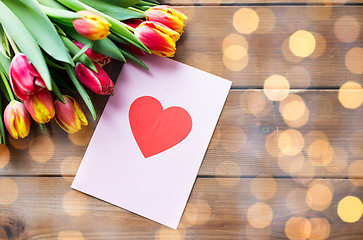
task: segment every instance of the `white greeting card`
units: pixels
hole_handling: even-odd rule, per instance
[[[199,169],[231,86],[232,82],[167,58],[150,55],[141,58],[151,70],[145,70],[133,63],[128,63],[124,65],[115,86],[114,95],[110,97],[94,133],[73,183],[72,188],[88,194],[175,229],[178,225],[194,183]]]

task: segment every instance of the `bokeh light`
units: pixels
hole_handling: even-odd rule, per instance
[[[305,159],[304,155],[301,152],[296,155],[292,156],[288,156],[281,153],[278,157],[278,164],[281,169],[282,170],[287,173],[291,175],[298,172],[300,170],[301,170],[304,165]]]
[[[278,145],[278,141],[280,133],[280,131],[273,131],[273,132],[266,136],[265,143],[265,147],[267,151],[270,155],[274,157],[278,157],[280,154],[280,150]]]
[[[222,51],[224,52],[226,49],[227,48],[232,45],[239,45],[243,47],[244,49],[248,50],[248,42],[245,37],[239,34],[231,33],[233,34],[231,34],[224,38],[222,45]]]
[[[279,135],[278,144],[278,146],[282,154],[289,156],[294,156],[300,153],[304,146],[304,139],[302,135],[299,131],[292,129],[288,129],[284,131]]]
[[[89,125],[82,127],[82,129],[81,130],[77,132],[72,134],[68,134],[68,138],[70,139],[72,143],[78,146],[87,146],[93,134],[93,126],[89,124]]]
[[[259,17],[257,13],[252,9],[248,8],[241,8],[234,13],[233,18],[233,25],[236,30],[237,31],[242,34],[250,34],[257,30],[259,23]]]
[[[299,128],[305,125],[308,121],[310,113],[304,101],[299,95],[295,94],[289,94],[285,99],[281,101],[279,106],[279,110],[284,120],[287,125],[293,128]]]
[[[362,177],[363,171],[363,160],[357,160],[350,164],[348,171],[348,177],[351,183],[356,186],[363,186],[363,181]]]
[[[347,196],[345,197],[339,201],[337,209],[337,213],[341,220],[345,222],[352,223],[357,222],[362,217],[363,211],[363,205],[360,199],[354,196]]]
[[[355,109],[361,106],[363,102],[363,91],[362,87],[359,83],[351,81],[348,81],[341,86],[339,90],[338,97],[340,103],[346,108],[351,109]]]
[[[363,74],[363,48],[359,47],[353,47],[346,53],[345,58],[345,65],[350,72],[356,74]]]
[[[348,160],[348,155],[344,149],[340,147],[334,146],[333,149],[333,156],[331,160],[325,167],[326,170],[331,173],[340,173],[344,170],[346,169]]]
[[[307,57],[313,53],[315,49],[316,43],[316,41],[314,35],[310,32],[303,30],[298,30],[290,36],[289,41],[289,47],[291,51],[295,56],[300,57]]]
[[[234,161],[227,160],[219,163],[216,168],[215,173],[216,179],[221,186],[226,187],[231,187],[236,185],[239,183],[241,174],[242,172],[240,166]],[[233,178],[222,178],[226,176],[233,176]]]
[[[315,49],[313,53],[310,56],[309,54],[309,58],[315,59],[321,56],[322,56],[326,49],[326,41],[323,35],[317,32],[312,32],[313,35],[315,39],[316,43]]]
[[[17,185],[15,181],[9,178],[0,178],[0,204],[4,205],[8,205],[11,204],[17,200],[19,194],[19,190]]]
[[[257,202],[248,208],[247,217],[248,222],[252,227],[261,229],[266,227],[270,225],[272,221],[273,217],[273,212],[270,206],[267,204],[263,202]]]
[[[309,220],[303,217],[292,217],[286,222],[285,227],[285,233],[287,237],[291,240],[303,240],[308,239],[311,233],[311,224]]]
[[[323,139],[317,139],[310,144],[307,151],[308,159],[312,165],[317,166],[325,166],[329,164],[332,160],[334,156],[334,149],[330,144],[329,142]]]
[[[268,176],[262,176],[260,175],[253,179],[251,183],[251,191],[252,193],[257,199],[262,200],[267,200],[272,198],[275,194],[277,186],[277,183],[275,179]]]
[[[281,101],[288,96],[290,88],[290,85],[288,80],[284,77],[280,75],[270,75],[264,82],[264,92],[268,99],[272,100],[273,101]]]
[[[34,138],[34,134],[35,135],[33,131],[30,131],[29,135],[25,138],[23,138],[15,139],[9,136],[8,141],[9,139],[10,144],[16,149],[24,150],[28,148],[32,142]]]
[[[355,18],[351,16],[341,16],[335,23],[334,28],[334,32],[339,41],[346,43],[349,43],[354,41],[359,37],[360,31],[360,27],[359,23],[356,18]]]
[[[66,213],[71,216],[80,216],[84,214],[87,210],[88,206],[88,197],[84,194],[80,192],[73,190],[69,190],[63,197],[62,202],[62,206]]]
[[[0,169],[5,167],[9,162],[10,158],[10,152],[6,145],[2,144],[0,144]]]
[[[297,65],[296,65],[287,70],[286,74],[286,78],[289,79],[291,86],[304,88],[309,87],[311,83],[311,79],[310,74],[303,66]]]
[[[323,211],[329,207],[331,203],[333,195],[333,191],[332,187],[328,183],[324,183],[316,181],[313,181],[309,186],[308,191],[307,189],[306,197],[305,199],[310,208],[316,211]]]
[[[64,158],[61,163],[60,170],[61,175],[63,176],[66,181],[72,182],[73,180],[73,178],[69,176],[74,176],[76,173],[81,162],[82,158],[82,156],[69,156],[65,158]]]
[[[252,91],[248,90],[250,91],[245,91],[241,93],[240,98],[240,102],[239,104],[241,108],[245,113],[250,114],[251,114],[256,117],[263,117],[267,115],[271,112],[272,108],[272,103],[268,102],[266,97],[263,92],[259,90]]]
[[[276,22],[276,18],[275,14],[271,9],[262,7],[260,7],[255,10],[258,16],[264,16],[261,18],[259,18],[259,22],[257,30],[254,32],[261,34],[265,34],[269,33],[275,28]]]
[[[310,218],[309,221],[311,224],[311,233],[309,237],[309,240],[323,240],[328,239],[329,236],[331,231],[331,226],[329,222],[326,218]]]
[[[184,240],[186,235],[186,231],[184,225],[180,224],[179,225],[177,230],[170,229],[172,228],[164,227],[164,226],[162,227],[156,232],[154,240]]]
[[[286,199],[286,205],[290,212],[297,215],[303,215],[309,210],[309,206],[307,204],[305,200],[306,194],[306,190],[303,188],[295,188],[289,192]]]
[[[39,136],[34,139],[29,147],[29,153],[33,160],[40,163],[45,162],[51,159],[53,156],[55,148],[53,141],[50,137],[44,136]]]
[[[299,57],[295,55],[292,52],[289,47],[289,38],[286,38],[283,42],[281,48],[281,52],[283,56],[284,56],[287,61],[294,63],[298,63],[304,59],[303,57]]]

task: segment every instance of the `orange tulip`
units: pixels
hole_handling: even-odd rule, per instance
[[[160,23],[156,22],[148,21],[144,21],[136,28],[134,32],[136,37],[154,54],[159,56],[166,57],[173,57],[175,53],[176,47],[176,41],[180,38],[180,34]]]
[[[52,96],[51,96],[50,92],[46,89],[43,90],[33,95],[29,96],[27,100],[24,101],[25,106],[31,116],[37,123],[42,124],[47,123],[54,117],[55,113]]]
[[[161,23],[180,34],[184,33],[183,32],[183,27],[185,26],[184,21],[187,18],[183,13],[176,9],[172,7],[165,5],[158,5],[160,6],[155,6],[150,8],[145,12],[146,14],[146,18],[148,21],[152,21]]]
[[[69,133],[74,133],[80,130],[83,124],[84,125],[88,125],[88,122],[86,117],[84,113],[79,105],[75,100],[75,99],[69,96],[65,95],[63,96],[65,103],[63,103],[59,100],[54,101],[55,111],[55,119],[58,125],[64,130]]]
[[[16,100],[12,100],[7,106],[4,111],[4,120],[5,126],[7,130],[12,137],[16,139],[20,138],[24,138],[29,135],[30,129],[30,118],[28,113],[24,105]]]
[[[77,12],[78,14],[82,15],[82,18],[80,18],[73,20],[73,25],[77,32],[81,35],[91,40],[97,40],[106,38],[110,33],[109,28],[110,25],[108,21],[102,16],[94,12],[85,10],[82,10]]]

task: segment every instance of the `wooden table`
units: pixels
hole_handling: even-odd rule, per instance
[[[182,39],[178,42],[176,60],[233,81],[233,86],[209,147],[179,227],[176,231],[99,200],[70,189],[70,185],[98,121],[90,121],[90,125],[78,133],[69,136],[54,123],[48,124],[44,133],[34,124],[29,137],[23,140],[13,140],[9,138],[6,146],[0,145],[0,239],[198,239],[353,239],[363,239],[362,201],[363,197],[363,92],[362,88],[363,60],[363,2],[359,0],[296,1],[284,0],[166,0],[166,4],[175,5],[189,17]],[[99,118],[107,101],[107,97],[91,95],[97,106],[97,113]],[[117,76],[119,64],[113,63],[106,68],[114,80]]]

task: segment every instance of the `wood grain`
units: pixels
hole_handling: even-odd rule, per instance
[[[191,195],[180,225],[178,231],[171,230],[156,223],[112,205],[70,189],[69,180],[57,177],[17,177],[6,179],[15,182],[18,188],[17,198],[13,203],[5,205],[0,203],[0,239],[56,239],[60,236],[77,237],[77,239],[204,239],[286,239],[285,227],[288,220],[294,217],[303,217],[312,222],[317,218],[326,220],[330,228],[329,239],[347,239],[348,235],[352,239],[359,239],[363,237],[361,230],[362,220],[351,224],[344,224],[336,214],[336,206],[341,199],[348,195],[353,195],[362,199],[363,193],[352,186],[348,180],[321,180],[310,183],[328,186],[334,194],[333,198],[327,202],[326,211],[312,211],[306,203],[304,195],[293,203],[289,202],[293,199],[288,197],[291,192],[300,189],[303,193],[310,187],[295,182],[290,179],[263,179],[258,182],[254,179],[198,178]],[[267,220],[264,228],[260,229],[251,227],[256,225],[255,219],[260,217],[256,206],[267,206],[271,211],[271,221]],[[266,184],[271,181],[275,182],[277,187],[274,191],[261,188],[262,184]],[[323,226],[312,225],[312,233],[326,233]],[[0,192],[10,191],[3,188],[7,186],[0,185]],[[265,211],[264,218],[269,218],[270,214]],[[4,195],[0,195],[0,202],[4,200]],[[259,199],[263,196],[268,196],[263,200]],[[295,231],[300,230],[295,225]],[[5,179],[0,177],[0,182]]]
[[[339,90],[298,90],[290,91],[290,95],[280,103],[268,100],[262,90],[232,90],[230,93],[200,170],[200,176],[253,176],[263,174],[275,176],[309,177],[346,177],[351,163],[363,158],[362,144],[363,133],[361,127],[361,120],[363,116],[362,108],[352,109],[344,108],[338,100]],[[97,122],[90,120],[90,126],[76,134],[69,135],[62,130],[53,122],[46,126],[46,130],[43,134],[37,126],[33,126],[31,135],[26,140],[8,141],[8,147],[10,151],[10,162],[0,170],[0,175],[59,175],[74,176],[91,137]],[[99,117],[108,97],[93,96],[97,101],[96,109]],[[314,147],[328,153],[314,158]],[[42,146],[36,147],[42,137],[49,139]],[[295,142],[286,141],[289,137],[296,138]],[[290,106],[296,107],[284,110],[283,106]],[[286,170],[286,164],[290,164],[291,171]],[[308,118],[304,119],[305,111],[308,111]],[[324,141],[319,143],[312,143],[320,139]],[[302,117],[289,121],[295,118],[295,114]],[[340,167],[335,172],[333,167]],[[292,160],[299,157],[299,161]]]
[[[349,43],[340,42],[334,34],[335,22],[343,16],[351,16],[355,25],[357,22],[362,30],[363,22],[363,12],[361,6],[338,6],[334,7],[312,6],[285,6],[263,7],[251,7],[259,16],[261,31],[272,28],[270,33],[239,34],[233,27],[233,15],[243,7],[233,6],[226,6],[222,7],[212,6],[210,7],[182,7],[178,8],[190,17],[183,36],[177,44],[176,60],[201,69],[233,81],[233,87],[240,88],[261,88],[265,80],[273,74],[286,76],[298,66],[302,73],[301,79],[291,79],[291,88],[338,88],[348,79],[361,82],[361,75],[352,73],[345,67],[345,55],[353,47],[362,46],[363,38],[359,38],[353,42]],[[224,53],[222,47],[224,41],[230,34],[239,35],[248,45],[244,44],[242,40],[235,41],[229,44],[242,45],[248,51],[248,62],[245,68],[240,71],[235,71],[227,68],[223,61]],[[288,40],[291,35],[298,30],[305,30],[319,35],[314,53],[309,57],[303,59],[293,55],[288,47]],[[245,58],[227,64],[232,65],[232,69],[238,69],[238,65],[245,64]],[[322,16],[328,8],[330,16],[322,20],[313,20],[311,16],[317,17]],[[303,79],[308,80],[307,84]]]
[[[164,4],[175,5],[194,5],[192,4],[205,5],[275,5],[273,4],[280,5],[284,4],[287,5],[291,5],[314,4],[328,4],[341,5],[346,4],[359,4],[363,3],[362,0],[332,0],[328,1],[318,0],[282,0],[284,1],[278,0],[258,0],[260,1],[252,0],[239,0],[235,1],[231,0],[161,0],[160,2]]]

